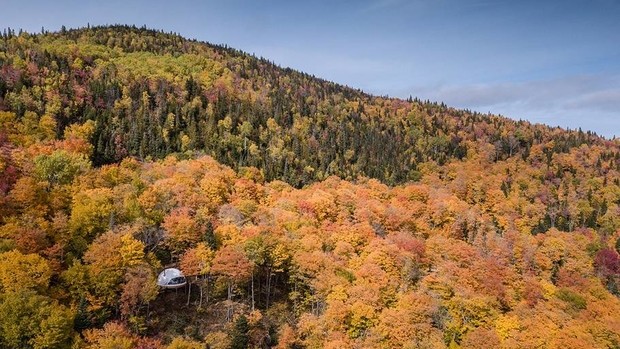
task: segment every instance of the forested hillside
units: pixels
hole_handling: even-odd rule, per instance
[[[0,313],[0,347],[13,348],[399,348],[620,348],[620,142],[591,134],[454,109],[437,103],[379,97],[300,73],[232,49],[189,40],[171,34],[121,25],[34,34],[5,31],[0,40]],[[192,285],[176,291],[157,288],[156,275],[165,267],[178,266]]]
[[[419,165],[430,160],[441,164],[465,157],[468,151],[480,152],[480,148],[491,144],[495,161],[517,156],[527,159],[533,145],[548,145],[550,153],[564,153],[583,144],[604,144],[602,140],[588,133],[574,132],[517,122],[499,117],[455,110],[439,104],[376,97],[288,69],[282,69],[267,61],[230,49],[187,40],[175,35],[128,27],[103,27],[37,35],[6,33],[1,41],[0,108],[14,113],[14,118],[6,117],[4,124],[13,129],[18,123],[31,130],[32,138],[19,140],[21,144],[61,135],[68,125],[93,120],[95,129],[90,141],[94,146],[92,159],[96,165],[116,162],[128,156],[160,158],[171,153],[195,150],[202,152],[231,167],[253,166],[263,170],[267,179],[283,180],[297,187],[335,175],[348,179],[366,175],[392,185],[419,178]],[[37,131],[31,127],[41,122],[45,123]]]

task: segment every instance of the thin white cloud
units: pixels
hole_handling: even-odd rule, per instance
[[[620,118],[620,88],[611,88],[613,89],[604,90],[586,94],[579,97],[566,103],[566,106],[570,108],[581,109],[585,109],[606,111],[618,113]],[[618,120],[619,124],[620,120]]]
[[[425,99],[444,102],[451,106],[486,112],[498,113],[516,119],[520,118],[560,126],[590,130],[609,137],[620,136],[620,76],[581,75],[561,78],[507,83],[496,83],[465,85],[441,85],[429,88],[428,87],[412,88],[406,93],[398,93],[402,96],[410,94]]]

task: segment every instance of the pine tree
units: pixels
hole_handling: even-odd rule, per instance
[[[207,245],[214,251],[217,249],[217,242],[214,233],[213,225],[209,220],[206,224],[206,231],[204,236],[204,240]]]
[[[248,338],[249,326],[248,321],[246,315],[242,315],[236,320],[234,329],[232,334],[231,349],[244,349],[248,347],[249,337]]]
[[[74,324],[75,329],[82,330],[90,327],[91,323],[87,307],[88,305],[86,300],[83,296],[80,300],[77,308],[77,312],[75,317]]]

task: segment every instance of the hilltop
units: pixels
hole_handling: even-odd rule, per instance
[[[590,132],[572,131],[450,108],[443,104],[372,96],[357,90],[316,78],[307,74],[279,67],[268,61],[230,48],[185,39],[177,35],[128,26],[86,28],[34,35],[5,33],[0,43],[2,69],[0,73],[0,110],[12,110],[20,120],[28,111],[34,120],[47,115],[55,121],[51,131],[61,137],[67,125],[94,120],[92,161],[98,165],[117,162],[130,155],[140,159],[161,158],[168,154],[192,151],[204,153],[235,169],[246,166],[253,166],[263,170],[267,179],[280,179],[298,187],[335,175],[348,180],[362,176],[375,178],[391,185],[420,179],[420,165],[431,162],[441,165],[464,158],[470,152],[492,151],[493,162],[519,156],[527,161],[532,145],[550,145],[552,153],[565,153],[583,144],[601,145],[610,143]]]

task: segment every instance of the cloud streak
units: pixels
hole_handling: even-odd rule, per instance
[[[433,87],[411,87],[410,93],[423,99],[442,101],[452,106],[485,112],[499,113],[514,118],[525,118],[533,121],[573,128],[583,127],[584,120],[588,120],[589,128],[607,137],[620,136],[620,76],[580,75],[560,78],[507,83],[495,83],[464,85],[440,85]],[[407,95],[401,91],[400,95]]]

